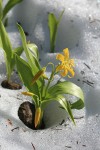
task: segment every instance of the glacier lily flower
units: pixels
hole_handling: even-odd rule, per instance
[[[60,54],[57,54],[56,59],[62,62],[56,67],[56,72],[60,72],[61,76],[64,77],[67,75],[68,75],[68,76],[69,78],[74,77],[75,73],[73,69],[74,65],[75,67],[74,63],[74,59],[70,59],[69,56],[69,52],[68,48],[65,48],[63,51],[64,55]],[[69,75],[68,74],[69,72],[71,75],[72,76]]]

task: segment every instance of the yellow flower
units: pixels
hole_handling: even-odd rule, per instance
[[[68,48],[67,48],[63,50],[64,55],[60,54],[57,54],[56,59],[61,61],[61,65],[60,63],[56,68],[56,72],[60,72],[58,71],[62,72],[60,73],[62,77],[65,77],[68,73],[68,72],[72,75],[70,76],[68,75],[69,78],[74,77],[75,73],[73,69],[74,65],[74,59],[70,59],[69,56],[69,52]]]

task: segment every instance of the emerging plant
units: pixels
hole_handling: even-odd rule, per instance
[[[22,80],[28,91],[22,92],[22,94],[29,96],[31,96],[34,104],[35,106],[35,115],[34,124],[36,129],[38,129],[41,125],[41,124],[43,117],[44,110],[47,105],[48,104],[53,101],[57,101],[61,106],[69,115],[74,124],[75,124],[74,118],[72,113],[72,109],[82,109],[84,106],[84,96],[82,91],[80,87],[79,87],[73,83],[68,81],[62,81],[64,82],[59,81],[55,84],[52,86],[51,87],[51,83],[54,79],[55,75],[60,73],[61,77],[63,77],[68,76],[69,78],[74,77],[75,72],[74,71],[74,60],[72,59],[70,59],[69,54],[68,48],[64,49],[63,51],[64,55],[60,54],[57,54],[56,59],[60,61],[61,62],[57,64],[59,65],[55,65],[51,62],[42,68],[41,67],[39,63],[38,57],[38,53],[37,48],[34,48],[34,53],[32,54],[28,49],[25,35],[23,30],[21,26],[19,24],[18,27],[21,35],[23,46],[26,54],[27,60],[28,61],[23,60],[22,58],[17,55],[16,56],[16,61],[17,69]],[[74,96],[76,97],[76,101],[74,102],[70,102],[70,101],[66,99],[65,94],[69,94]],[[52,67],[51,73],[50,77],[47,77],[46,74],[46,68],[49,66],[47,65],[51,65]],[[47,80],[47,83],[44,81]]]
[[[22,53],[23,51],[23,46],[18,47],[16,48],[12,48],[12,45],[9,38],[5,28],[1,20],[0,21],[0,40],[1,38],[0,44],[0,48],[4,50],[5,60],[6,64],[7,76],[7,81],[6,79],[3,83],[2,81],[2,85],[3,87],[6,86],[7,83],[7,88],[11,88],[9,87],[8,87],[11,82],[10,80],[12,72],[14,68],[15,64],[15,55],[16,53],[19,57]],[[30,48],[32,51],[32,47],[34,47],[34,44],[27,44],[28,48]],[[14,88],[13,86],[12,88]]]
[[[1,38],[0,48],[4,50],[5,60],[6,64],[7,76],[7,81],[9,84],[10,80],[11,74],[14,68],[15,64],[15,53],[19,55],[21,55],[22,51],[23,51],[23,47],[20,47],[13,49],[7,33],[3,24],[1,20],[0,21],[0,40]]]
[[[50,35],[50,52],[53,53],[54,53],[55,49],[56,37],[59,23],[60,23],[62,16],[64,12],[65,11],[62,11],[58,19],[56,19],[56,17],[53,13],[49,13],[48,18],[48,24]]]
[[[9,11],[17,4],[23,1],[24,0],[9,0],[5,6],[4,9],[2,5],[2,0],[0,0],[0,17],[2,20],[3,21],[4,21],[5,26],[7,22],[7,20],[6,16]]]

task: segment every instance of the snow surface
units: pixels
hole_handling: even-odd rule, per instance
[[[25,31],[29,33],[27,40],[36,43],[39,48],[41,63],[42,66],[45,66],[47,62],[51,62],[56,63],[55,58],[56,54],[50,54],[49,51],[50,47],[49,40],[49,32],[47,22],[48,12],[53,12],[57,17],[65,8],[65,11],[58,29],[57,39],[56,46],[56,53],[60,51],[61,52],[67,46],[70,50],[70,54],[72,58],[75,58],[76,67],[75,68],[75,78],[71,79],[70,80],[81,87],[83,89],[85,97],[85,108],[80,111],[73,110],[76,123],[76,127],[69,121],[66,113],[58,108],[58,104],[53,103],[46,109],[45,113],[45,117],[47,128],[42,130],[35,131],[27,128],[19,119],[17,114],[18,108],[22,102],[27,100],[31,101],[31,99],[20,94],[25,88],[23,85],[23,89],[16,91],[4,89],[0,86],[0,150],[29,150],[33,149],[40,150],[69,150],[67,149],[76,150],[100,150],[100,81],[100,27],[100,0],[86,0],[82,1],[78,0],[62,0],[61,2],[57,0],[36,0],[38,1],[30,0],[25,0],[16,6],[9,14],[9,24],[7,28],[13,47],[16,47],[21,44],[20,36],[16,27],[16,22],[20,22],[22,25]],[[6,78],[6,71],[3,53],[1,50],[0,59],[0,82]],[[12,79],[18,82],[20,82],[18,75],[14,72]],[[47,75],[51,74],[50,73],[50,68],[47,69]],[[66,121],[61,125],[61,124],[64,119]],[[59,79],[58,75],[55,80]],[[6,0],[3,1],[5,4]],[[22,56],[24,57],[24,53]]]

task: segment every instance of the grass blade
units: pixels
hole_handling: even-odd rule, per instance
[[[11,8],[15,6],[17,4],[23,1],[24,0],[9,0],[3,10],[3,18],[4,18]]]

